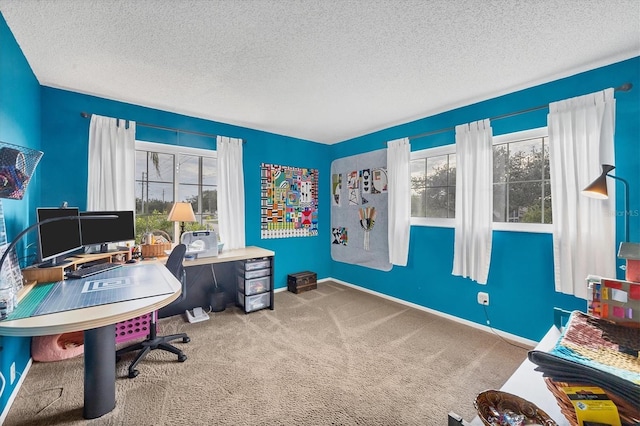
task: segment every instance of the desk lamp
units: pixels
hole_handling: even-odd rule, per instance
[[[627,181],[614,175],[608,174],[610,172],[616,167],[612,165],[604,164],[602,166],[602,171],[601,175],[585,188],[582,191],[583,195],[598,199],[608,199],[608,191],[606,178],[609,177],[624,183],[624,228],[625,234],[623,242],[629,242],[629,227],[628,218],[629,190]]]
[[[181,230],[180,235],[184,234],[185,226],[185,222],[195,222],[196,220],[194,212],[191,203],[185,202],[175,202],[170,212],[168,217],[168,221],[181,222]]]

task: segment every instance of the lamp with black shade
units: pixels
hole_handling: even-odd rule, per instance
[[[626,180],[615,175],[609,174],[616,167],[608,164],[602,164],[602,174],[584,189],[582,193],[587,196],[598,199],[608,199],[607,176],[624,184],[624,240],[620,243],[617,256],[621,259],[626,259],[627,265],[620,268],[626,269],[627,279],[633,281],[636,277],[640,275],[637,270],[640,262],[640,243],[634,243],[630,241],[629,217],[630,213],[629,208],[629,186]],[[633,265],[633,269],[629,267]]]

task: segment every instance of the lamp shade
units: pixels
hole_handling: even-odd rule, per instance
[[[607,174],[615,168],[615,166],[604,164],[602,166],[602,171],[601,175],[590,184],[582,190],[583,195],[598,199],[608,199],[607,180]]]
[[[195,222],[196,220],[194,212],[191,203],[185,202],[175,202],[169,214],[168,219],[169,221],[180,222]]]

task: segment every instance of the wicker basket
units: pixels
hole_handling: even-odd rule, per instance
[[[563,387],[576,386],[590,386],[585,384],[571,384],[563,382],[557,382],[547,377],[544,378],[547,387],[555,397],[561,412],[569,422],[571,426],[579,426],[574,407],[566,393],[562,389]],[[640,409],[636,407],[614,394],[605,390],[605,392],[609,398],[616,406],[620,417],[624,425],[634,425],[640,423]]]
[[[171,243],[158,243],[156,244],[145,244],[141,245],[141,253],[143,258],[163,257],[168,255],[164,252],[167,250],[171,250]]]

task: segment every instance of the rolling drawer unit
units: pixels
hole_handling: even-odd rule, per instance
[[[238,261],[237,280],[238,305],[247,313],[266,308],[274,309],[273,270],[273,257],[265,257],[267,258],[251,259]]]

